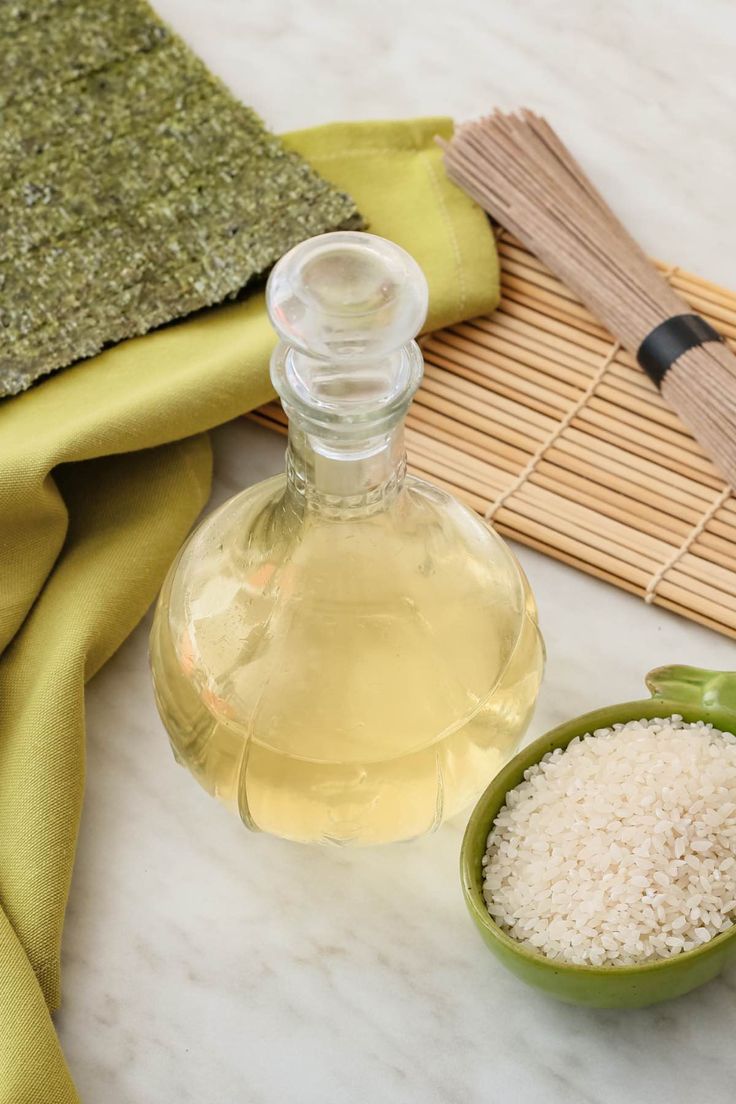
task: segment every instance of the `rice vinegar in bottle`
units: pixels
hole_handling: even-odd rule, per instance
[[[243,491],[206,518],[184,545],[161,591],[152,632],[151,660],[157,704],[176,757],[208,791],[235,810],[247,827],[301,842],[368,844],[410,839],[431,831],[470,803],[518,745],[532,713],[542,673],[544,653],[531,591],[511,551],[490,527],[443,490],[406,473],[403,420],[422,375],[422,355],[413,339],[425,318],[428,286],[416,262],[397,245],[365,233],[341,232],[310,239],[293,249],[274,268],[267,287],[268,313],[281,341],[272,356],[271,377],[290,421],[285,473]]]

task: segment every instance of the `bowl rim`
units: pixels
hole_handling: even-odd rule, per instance
[[[474,887],[476,861],[481,862],[471,847],[471,841],[482,823],[485,827],[482,839],[486,841],[494,819],[506,802],[507,793],[520,784],[517,776],[557,747],[565,747],[577,736],[582,736],[597,729],[628,721],[679,716],[687,721],[704,720],[720,730],[736,734],[736,716],[723,708],[714,708],[655,697],[603,707],[580,715],[555,727],[528,744],[502,768],[489,784],[474,807],[464,833],[460,851],[460,875],[466,904],[475,922],[506,950],[537,967],[557,973],[587,977],[637,977],[658,972],[714,953],[736,937],[736,924],[698,947],[669,957],[620,966],[577,964],[551,958],[520,943],[502,929],[489,914],[482,892]]]

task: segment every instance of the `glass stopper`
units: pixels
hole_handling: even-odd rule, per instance
[[[314,358],[345,361],[374,360],[398,349],[414,338],[426,318],[428,299],[427,281],[417,262],[402,248],[380,237],[360,232],[335,232],[311,238],[292,249],[274,267],[267,285],[267,306],[272,323],[283,342]]]

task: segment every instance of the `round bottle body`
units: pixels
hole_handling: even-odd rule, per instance
[[[391,492],[391,501],[354,514],[311,509],[281,475],[242,492],[207,518],[184,546],[162,589],[152,633],[151,657],[157,703],[176,756],[208,791],[236,810],[248,827],[306,843],[369,844],[414,838],[432,830],[468,805],[516,748],[530,719],[542,674],[544,651],[529,586],[508,547],[475,515],[436,487],[409,476]]]

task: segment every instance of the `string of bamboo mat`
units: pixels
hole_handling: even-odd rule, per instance
[[[503,281],[500,305],[494,313],[422,338],[426,376],[408,415],[406,436],[410,470],[451,491],[508,537],[736,638],[736,499],[716,469],[636,363],[548,269],[505,230],[498,232]],[[736,294],[675,268],[658,265],[671,286],[736,348]],[[285,432],[287,419],[276,403],[251,414],[257,422]]]

